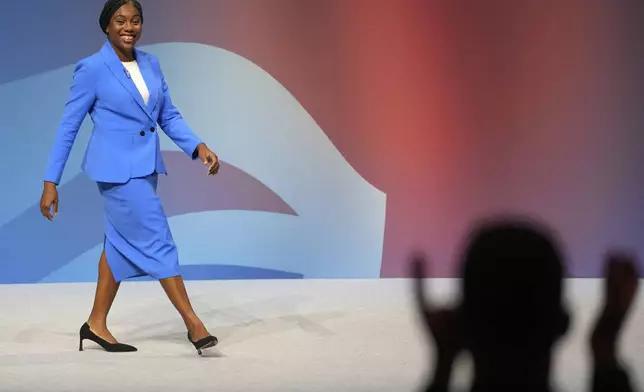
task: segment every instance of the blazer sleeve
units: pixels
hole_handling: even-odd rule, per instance
[[[52,183],[59,184],[67,161],[71,150],[79,129],[85,117],[90,110],[94,103],[96,98],[95,89],[95,80],[92,74],[91,68],[86,59],[80,61],[76,64],[68,100],[65,106],[64,112],[58,128],[57,135],[49,156],[44,180]]]
[[[198,158],[196,148],[202,142],[189,126],[177,108],[172,102],[169,89],[159,63],[155,57],[154,62],[161,78],[161,92],[160,107],[157,121],[165,134],[180,148],[193,159]]]

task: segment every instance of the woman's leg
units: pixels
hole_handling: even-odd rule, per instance
[[[166,278],[159,280],[168,297],[183,319],[192,341],[197,341],[210,335],[209,334],[206,328],[194,311],[191,305],[185,286],[184,282],[181,276],[176,276],[174,277]]]
[[[111,343],[117,343],[117,341],[111,334],[107,327],[107,316],[118,290],[120,283],[116,282],[106,259],[105,251],[103,251],[100,258],[98,266],[98,278],[93,308],[87,322],[92,332]]]

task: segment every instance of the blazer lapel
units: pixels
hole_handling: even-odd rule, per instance
[[[155,120],[152,116],[147,106],[144,102],[142,97],[128,73],[109,42],[107,40],[100,51],[100,52],[104,59],[105,63],[113,75],[132,96],[137,103],[150,119],[154,121]],[[150,92],[150,99],[152,96],[152,89]],[[149,85],[147,89],[151,89]],[[146,78],[146,83],[148,82]]]
[[[147,105],[146,109],[150,115],[152,114],[156,105],[158,101],[159,95],[159,89],[160,85],[158,77],[154,73],[151,65],[147,56],[146,56],[137,50],[137,62],[142,75],[150,94]]]

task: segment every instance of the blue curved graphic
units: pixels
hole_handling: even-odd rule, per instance
[[[58,191],[61,202],[58,216],[53,223],[44,220],[40,213],[39,205],[35,204],[16,218],[0,227],[1,252],[4,260],[19,260],[29,265],[14,263],[0,263],[0,283],[25,283],[39,281],[103,241],[102,200],[97,192],[95,183],[80,173],[74,179],[62,185]],[[218,210],[252,210],[294,215],[294,211],[260,182],[233,166],[222,163],[221,174],[216,181],[205,181],[203,168],[185,158],[183,152],[164,152],[164,160],[182,174],[169,183],[161,179],[158,193],[165,203],[166,213],[170,216]],[[180,194],[173,192],[171,187],[191,190]],[[95,262],[90,264],[95,271]],[[28,263],[37,259],[39,263]],[[27,242],[31,238],[33,243]]]
[[[386,196],[363,179],[347,162],[307,112],[288,91],[267,73],[249,61],[231,52],[201,44],[169,43],[141,48],[159,57],[174,101],[197,133],[226,163],[216,177],[206,177],[202,164],[190,161],[164,134],[160,140],[170,175],[161,178],[159,189],[180,254],[182,268],[194,279],[216,279],[264,277],[375,278],[379,276],[384,232]],[[60,188],[60,214],[52,224],[39,216],[38,203],[45,160],[52,142],[69,86],[72,65],[64,68],[0,86],[0,99],[14,105],[5,122],[9,127],[8,137],[0,147],[0,171],[13,190],[0,196],[3,208],[0,212],[0,283],[86,281],[96,279],[96,263],[102,244],[102,205],[96,186],[78,171],[91,126],[87,118],[70,156]],[[39,107],[38,116],[25,115],[25,109]],[[42,85],[52,86],[46,95],[39,90]]]
[[[250,279],[301,279],[304,277],[300,274],[266,269],[254,267],[243,267],[231,265],[213,265],[202,264],[198,265],[190,265],[180,266],[183,280],[215,280]],[[135,281],[150,281],[154,279],[148,277],[139,277],[131,280]]]

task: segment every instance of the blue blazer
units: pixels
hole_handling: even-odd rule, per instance
[[[79,61],[76,65],[69,97],[47,165],[44,180],[59,184],[63,171],[82,121],[89,112],[94,127],[83,158],[82,169],[92,180],[100,182],[125,183],[131,178],[142,177],[156,172],[162,174],[167,173],[161,154],[157,123],[166,135],[194,160],[196,156],[196,147],[202,142],[193,132],[171,101],[169,90],[157,58],[150,54],[135,49],[136,59],[150,94],[147,106],[110,43],[106,41],[99,52]]]

